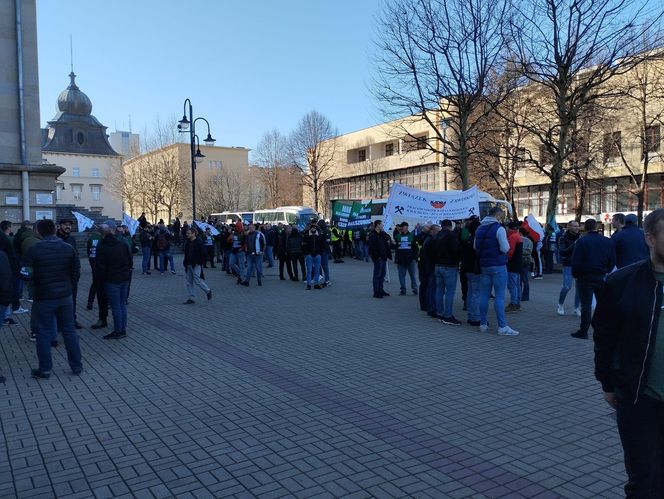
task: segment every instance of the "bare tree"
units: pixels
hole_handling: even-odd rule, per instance
[[[435,140],[426,140],[426,148],[443,156],[446,164],[459,178],[464,189],[469,187],[469,164],[482,137],[482,128],[492,111],[509,93],[509,88],[496,85],[497,73],[505,46],[503,28],[510,15],[509,0],[395,0],[388,4],[379,24],[380,33],[377,45],[381,54],[376,63],[373,91],[385,113],[390,116],[412,115],[426,123]],[[412,140],[419,139],[404,125],[401,131]]]
[[[261,182],[263,185],[265,193],[265,202],[267,206],[274,207],[281,205],[280,186],[280,170],[284,168],[287,164],[287,144],[288,146],[287,138],[280,133],[277,129],[272,129],[264,134],[260,140],[254,153],[254,160],[256,164],[260,169]]]
[[[311,111],[302,118],[295,129],[290,135],[288,143],[288,158],[291,163],[301,170],[303,184],[310,188],[313,194],[314,209],[320,212],[322,190],[326,181],[330,179],[333,173],[334,162],[337,145],[337,131],[326,117],[317,111]]]
[[[516,13],[510,24],[510,47],[520,71],[532,83],[527,90],[531,95],[531,114],[524,124],[533,137],[542,144],[552,161],[550,166],[540,163],[539,171],[550,179],[546,219],[549,224],[555,225],[557,203],[560,183],[569,172],[568,160],[573,151],[573,128],[585,109],[595,101],[606,97],[611,91],[608,82],[616,75],[629,71],[649,53],[641,51],[637,54],[635,48],[649,26],[642,21],[647,20],[658,24],[662,16],[661,3],[651,2],[651,8],[646,0],[533,0],[517,4]]]

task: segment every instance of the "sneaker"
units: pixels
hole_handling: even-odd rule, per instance
[[[208,292],[206,294],[208,300],[211,300],[212,296],[212,294],[211,290],[208,290]]]
[[[7,318],[4,320],[4,324],[9,326],[16,325],[19,323],[13,319],[10,317],[11,318]]]
[[[508,312],[513,312],[518,310],[517,306],[514,304],[510,303],[505,309],[505,312],[510,313]]]
[[[401,290],[399,294],[400,295],[405,295],[407,294],[405,290]]]
[[[574,315],[578,317],[581,317],[581,309],[579,308],[575,308],[574,311]]]
[[[327,287],[331,286],[331,281],[325,281],[325,286]]]
[[[541,275],[536,275],[534,278],[534,280],[542,280],[543,278],[544,277],[540,274]]]
[[[375,298],[382,299],[383,297],[382,295],[378,294],[374,294],[373,297]]]
[[[587,333],[585,334],[580,331],[580,330],[573,333],[571,333],[571,336],[578,339],[588,339],[588,335]]]
[[[439,320],[444,324],[449,325],[453,325],[458,326],[462,325],[462,322],[457,319],[453,316],[448,316],[450,317],[443,317],[443,318]]]
[[[382,296],[385,297],[390,296],[390,294],[386,292],[382,292]]]
[[[307,290],[311,290],[311,288],[312,290],[311,285],[307,285],[306,288]]]
[[[35,332],[31,332],[30,335],[30,341],[36,341],[36,334]]]
[[[176,271],[172,270],[171,269],[171,274],[174,275],[176,274]]]
[[[194,304],[195,302],[195,301],[191,299],[187,299],[183,304]]]
[[[262,281],[258,280],[257,283],[258,286],[262,286]]]
[[[240,283],[242,286],[249,287],[250,285],[249,281],[247,281],[245,280]]]
[[[103,339],[107,340],[114,339],[118,339],[126,337],[126,332],[113,332],[103,336]]]
[[[72,374],[77,376],[81,374],[82,372],[82,368],[77,368],[79,369],[72,370]]]
[[[561,316],[564,316],[565,314],[564,306],[559,304],[558,303],[557,310],[557,314]]]
[[[97,329],[106,328],[107,326],[107,322],[100,320],[99,321],[91,326],[92,329]]]
[[[32,369],[31,372],[31,376],[36,379],[49,379],[50,375],[50,372],[43,372],[38,369]]]
[[[505,336],[515,336],[519,334],[519,332],[514,330],[508,326],[504,326],[506,327],[499,328],[497,332],[498,332],[498,335]]]
[[[15,311],[12,312],[15,314],[22,314],[30,312],[30,309],[22,308],[24,307],[20,307]]]
[[[467,323],[472,326],[479,327],[481,324],[479,320],[469,320],[471,319],[467,320]]]
[[[418,291],[415,289],[412,290],[413,294],[414,295],[418,295]]]
[[[75,321],[75,329],[82,329],[82,325],[77,321]]]
[[[318,284],[317,284],[313,286],[313,288],[318,290],[322,289],[320,285]]]
[[[488,332],[488,324],[480,324],[479,327],[480,332],[484,333]]]

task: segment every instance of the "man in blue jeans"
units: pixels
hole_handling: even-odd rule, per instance
[[[494,306],[498,324],[498,334],[504,336],[514,336],[520,334],[507,325],[505,317],[505,292],[507,284],[507,254],[510,248],[505,228],[501,225],[505,215],[500,207],[496,206],[489,210],[489,214],[483,219],[476,233],[474,245],[480,264],[481,271],[480,284],[480,331],[484,332],[488,331],[488,322],[487,317],[490,293],[493,288],[494,294]]]
[[[142,256],[142,275],[150,275],[150,263],[151,251],[154,237],[150,226],[146,226],[146,227],[142,229],[139,237],[141,246]]]
[[[97,250],[96,267],[109,302],[113,316],[114,330],[102,338],[106,339],[118,339],[126,337],[127,317],[127,297],[133,262],[132,256],[126,244],[115,237],[116,226],[114,222],[110,220],[100,226],[100,232],[102,236],[102,240]]]
[[[418,250],[414,235],[409,230],[409,224],[403,221],[395,235],[396,250],[395,251],[395,262],[397,266],[400,285],[400,295],[407,295],[406,282],[406,274],[409,273],[411,288],[414,295],[418,295],[418,284],[415,276],[417,269]]]
[[[264,234],[256,229],[255,224],[248,224],[248,233],[246,239],[247,259],[248,265],[244,280],[240,283],[245,286],[249,286],[252,275],[255,270],[256,273],[258,286],[262,286],[263,268],[263,256],[266,245],[266,240]]]
[[[32,369],[32,376],[37,379],[48,379],[52,370],[51,343],[56,336],[58,329],[62,332],[67,353],[67,358],[73,374],[78,375],[82,370],[81,354],[78,336],[75,329],[72,294],[73,284],[78,281],[80,274],[80,261],[74,249],[56,236],[56,228],[53,220],[40,220],[37,224],[37,230],[43,239],[29,249],[24,257],[24,265],[21,270],[22,279],[32,280],[34,301],[32,311],[35,318],[37,355],[39,360],[39,369]]]
[[[567,229],[559,239],[558,244],[558,250],[560,255],[563,271],[563,283],[560,291],[557,310],[558,315],[565,315],[564,303],[567,295],[571,289],[574,282],[572,274],[572,257],[575,245],[580,236],[579,228],[579,224],[576,220],[572,220],[567,224]],[[574,303],[575,315],[581,316],[580,305],[580,300],[578,291],[578,287],[575,287]]]
[[[441,322],[445,324],[459,326],[462,322],[454,317],[453,308],[458,276],[458,270],[461,254],[461,247],[459,233],[453,229],[453,224],[451,220],[442,220],[441,225],[441,231],[434,236],[430,244],[430,252],[435,268],[435,279],[436,283],[435,292],[436,312]]]
[[[383,297],[390,296],[384,289],[384,282],[386,271],[387,260],[392,258],[390,238],[383,230],[383,224],[381,220],[377,220],[374,224],[374,228],[370,233],[368,237],[368,250],[374,264],[373,277],[373,297],[382,299]]]

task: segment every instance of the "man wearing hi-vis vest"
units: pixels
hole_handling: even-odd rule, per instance
[[[334,263],[344,263],[341,257],[342,243],[342,236],[341,232],[338,227],[334,226],[331,230],[331,234],[330,239],[332,247],[333,253],[333,257]]]
[[[417,265],[417,255],[418,251],[414,236],[409,230],[409,226],[407,222],[403,222],[400,226],[399,232],[395,236],[396,247],[395,262],[398,267],[398,271],[400,286],[400,295],[407,295],[406,284],[406,272],[410,275],[411,288],[414,295],[418,295],[418,285],[416,277]]]

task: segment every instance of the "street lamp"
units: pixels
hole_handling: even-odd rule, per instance
[[[195,177],[196,163],[201,162],[205,156],[201,153],[199,139],[195,131],[195,125],[197,121],[202,120],[207,124],[207,136],[204,140],[205,145],[213,146],[215,142],[210,133],[210,126],[208,121],[203,117],[194,118],[191,100],[186,98],[183,105],[184,111],[182,119],[178,121],[177,127],[179,132],[189,134],[191,165],[192,189],[192,220],[196,221],[196,188]]]

